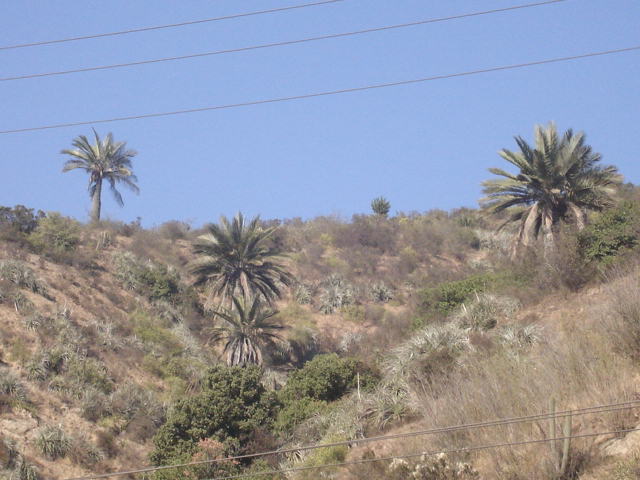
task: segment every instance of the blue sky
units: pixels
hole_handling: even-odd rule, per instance
[[[640,51],[616,55],[342,95],[187,115],[95,125],[100,134],[112,133],[140,153],[133,159],[141,190],[140,197],[124,191],[125,207],[120,209],[105,191],[103,216],[128,221],[140,216],[146,227],[177,218],[199,224],[241,211],[271,219],[368,212],[371,199],[382,194],[391,201],[393,211],[419,211],[477,205],[481,181],[489,177],[487,168],[503,164],[496,151],[514,147],[514,134],[532,140],[533,125],[554,120],[560,129],[585,130],[589,143],[604,156],[604,163],[616,164],[629,182],[640,183],[640,167],[636,145],[640,132]],[[636,0],[569,0],[551,5],[334,40],[132,68],[0,83],[0,130],[174,110],[347,88],[639,45],[640,2]],[[0,77],[226,49],[511,6],[528,2],[500,0],[346,0],[335,4],[172,29],[54,45],[0,51]],[[155,0],[151,2],[115,0],[0,2],[0,46],[199,19],[305,3],[311,0]],[[21,204],[86,220],[90,204],[83,172],[60,173],[65,157],[59,154],[79,134],[91,134],[91,125],[0,136],[0,205]]]

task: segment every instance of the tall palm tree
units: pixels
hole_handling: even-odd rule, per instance
[[[122,184],[134,192],[139,194],[139,189],[136,183],[138,178],[133,174],[131,159],[138,153],[133,150],[126,150],[126,142],[115,142],[110,132],[102,141],[94,129],[95,144],[91,144],[85,135],[81,135],[74,139],[72,143],[74,149],[65,149],[60,152],[72,157],[64,163],[63,172],[67,172],[76,169],[81,169],[89,174],[89,183],[88,188],[92,203],[90,216],[92,222],[100,221],[101,207],[101,198],[103,181],[107,181],[115,199],[120,206],[124,205],[122,197],[115,185]]]
[[[552,121],[546,128],[537,124],[535,128],[535,148],[530,147],[522,137],[515,137],[520,152],[514,152],[504,149],[499,152],[501,157],[520,170],[515,175],[499,168],[488,169],[492,173],[506,178],[483,181],[485,197],[480,204],[493,213],[508,211],[512,213],[500,228],[511,222],[521,222],[512,254],[517,254],[520,246],[529,247],[542,232],[546,251],[554,246],[560,222],[573,222],[579,230],[585,227],[587,210],[598,211],[611,205],[614,186],[622,180],[615,167],[598,165],[602,156],[585,143],[585,136],[583,132],[575,133],[569,128],[560,139],[555,125]]]
[[[211,290],[211,294],[220,298],[221,303],[235,296],[248,297],[260,294],[269,304],[281,296],[281,284],[290,285],[293,278],[278,261],[282,254],[278,249],[268,246],[267,242],[276,228],[261,228],[258,215],[247,224],[243,215],[239,213],[230,221],[222,215],[219,225],[211,224],[207,233],[201,236],[194,242],[193,251],[200,256],[191,264],[191,271],[195,276],[194,285],[209,283]]]
[[[273,346],[275,342],[282,339],[277,332],[285,328],[272,319],[278,313],[273,310],[263,308],[260,298],[256,296],[251,299],[240,299],[234,296],[232,300],[234,309],[226,309],[218,310],[213,314],[222,321],[212,329],[211,340],[216,343],[224,341],[224,352],[227,356],[227,365],[232,366],[245,366],[249,364],[263,365],[264,351],[268,348]]]

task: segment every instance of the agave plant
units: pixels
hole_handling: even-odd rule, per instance
[[[233,296],[232,299],[234,309],[219,309],[213,313],[220,321],[218,325],[212,329],[211,341],[215,343],[224,343],[224,352],[227,356],[226,361],[229,366],[245,366],[251,364],[263,365],[264,355],[266,350],[273,347],[275,342],[283,340],[278,333],[284,327],[272,318],[278,313],[271,309],[263,308],[260,298],[256,296],[247,300]]]
[[[319,309],[324,314],[330,314],[344,306],[354,303],[355,292],[353,286],[337,274],[331,274],[323,283],[321,293],[319,299]]]

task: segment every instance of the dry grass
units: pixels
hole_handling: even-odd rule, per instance
[[[550,398],[555,399],[560,410],[626,401],[637,398],[638,386],[635,379],[636,369],[631,357],[615,353],[619,348],[619,339],[625,336],[627,331],[620,321],[615,334],[597,318],[579,318],[566,323],[566,333],[547,326],[546,338],[529,347],[522,343],[498,344],[497,337],[491,350],[467,356],[461,368],[447,378],[446,386],[436,390],[421,389],[417,390],[427,427],[436,427],[485,421],[489,419],[533,415],[548,411]],[[553,472],[550,449],[546,445],[493,450],[476,458],[490,478],[511,479],[549,478]],[[548,438],[549,432],[546,423],[541,422],[472,430],[437,437],[433,439],[435,448],[446,448],[522,441],[534,438]],[[573,434],[632,428],[638,421],[632,410],[593,416],[576,417],[573,422]],[[576,474],[596,461],[594,445],[603,439],[585,439],[572,442],[570,471]],[[611,305],[603,314],[611,315],[613,309]]]

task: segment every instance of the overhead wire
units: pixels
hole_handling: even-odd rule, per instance
[[[560,3],[568,0],[547,0],[544,1],[488,10],[465,13],[451,16],[428,19],[411,22],[338,33],[303,38],[299,39],[261,44],[257,45],[175,56],[121,63],[47,72],[0,77],[0,81],[4,82],[72,74],[137,66],[198,58],[263,49],[278,47],[353,36],[430,24],[499,13]]]
[[[489,421],[464,424],[446,427],[370,437],[359,438],[343,441],[294,447],[285,449],[234,456],[218,459],[190,462],[179,464],[158,466],[82,477],[70,478],[65,480],[93,480],[171,469],[230,461],[244,460],[254,458],[277,455],[282,455],[323,448],[328,448],[340,446],[352,446],[358,444],[392,440],[400,438],[406,438],[431,435],[482,428],[492,427],[544,420],[550,418],[562,418],[568,416],[579,416],[620,411],[640,407],[640,400],[633,400],[624,402],[614,403],[561,411],[507,418],[497,419]]]
[[[587,58],[640,50],[640,45],[575,55],[501,66],[485,68],[461,72],[437,75],[413,79],[326,91],[281,97],[219,105],[200,107],[163,112],[150,113],[91,120],[61,123],[14,129],[0,130],[0,134],[9,134],[86,125],[91,125],[131,120],[135,120],[180,115],[186,114],[268,104],[343,94],[426,82],[481,74],[493,72],[510,70],[548,64],[564,62]]]
[[[465,447],[426,452],[419,452],[410,454],[389,456],[376,458],[365,458],[357,460],[318,465],[286,468],[259,472],[255,472],[233,475],[212,477],[206,480],[232,480],[267,475],[271,475],[329,468],[336,468],[390,460],[426,457],[459,453],[466,453],[499,448],[511,447],[560,441],[570,439],[587,438],[608,435],[617,435],[640,431],[640,427],[631,429],[617,430],[580,434],[568,436],[556,437],[552,439],[536,439],[513,442],[506,442],[494,444],[488,444],[471,447]]]
[[[219,21],[246,17],[273,13],[316,6],[342,2],[346,0],[324,0],[311,3],[300,4],[289,6],[222,16],[176,23],[138,28],[111,32],[80,36],[51,40],[10,45],[0,46],[0,50],[6,50],[56,44],[70,42],[129,34],[134,33],[157,30],[181,27],[192,25]]]

